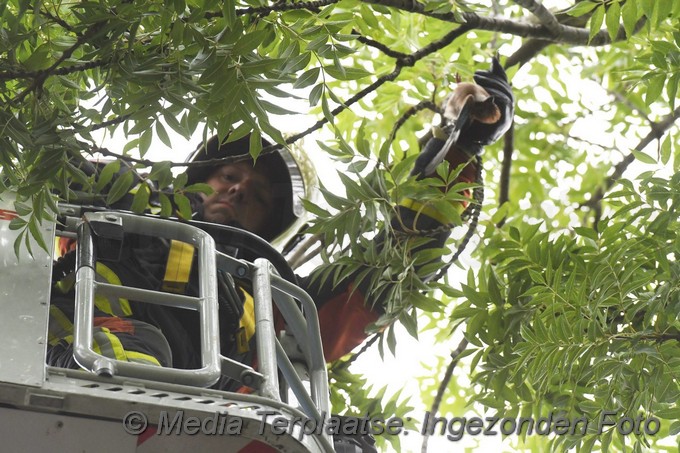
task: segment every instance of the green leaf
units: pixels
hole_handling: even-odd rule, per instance
[[[251,133],[249,140],[249,153],[254,160],[256,161],[262,150],[262,139],[261,134],[259,129],[254,129]]]
[[[179,190],[183,189],[186,185],[188,179],[188,175],[184,172],[177,175],[174,179],[173,186],[175,190]]]
[[[621,13],[623,22],[627,37],[633,36],[635,26],[639,17],[636,1],[626,1],[621,9]]]
[[[119,200],[127,194],[131,188],[131,187],[134,182],[134,177],[131,171],[126,171],[114,182],[107,196],[106,202],[109,206]]]
[[[319,217],[326,218],[332,215],[328,211],[322,208],[316,204],[306,199],[302,199],[302,203],[306,211],[314,215]]]
[[[28,223],[28,229],[31,234],[31,237],[37,242],[41,249],[48,252],[47,245],[40,229],[40,225],[38,224],[38,220],[35,216],[31,216],[31,220]]]
[[[667,90],[667,94],[669,101],[671,110],[674,110],[676,105],[677,100],[678,88],[680,84],[680,72],[674,74],[670,77],[666,86]]]
[[[161,192],[159,195],[159,199],[161,207],[160,216],[165,218],[169,217],[173,214],[173,210],[172,203],[169,198],[167,194]]]
[[[43,70],[49,68],[53,63],[50,52],[50,48],[48,44],[43,44],[35,49],[23,63],[24,67],[28,70],[33,71]]]
[[[575,17],[579,17],[588,13],[598,6],[598,3],[593,2],[589,1],[583,1],[577,3],[570,8],[565,11],[568,15]]]
[[[668,0],[670,1],[657,1],[656,3],[652,21],[657,27],[664,21],[666,20],[671,13],[673,6],[676,2]]]
[[[668,133],[661,146],[660,153],[660,160],[663,165],[667,165],[670,160],[672,153],[672,147],[673,143],[672,138],[672,134]]]
[[[669,407],[671,408],[662,409],[654,411],[654,416],[665,419],[676,420],[680,419],[680,407]]]
[[[224,0],[223,2],[222,9],[223,17],[225,21],[228,28],[231,28],[234,23],[236,22],[237,18],[236,14],[235,1],[233,0]]]
[[[186,196],[181,193],[175,193],[173,198],[174,202],[177,207],[177,211],[176,214],[181,218],[185,220],[190,220],[192,216],[192,212],[191,205],[189,200]]]
[[[393,356],[396,355],[396,346],[395,325],[393,324],[388,327],[388,329],[386,339],[388,347]]]
[[[648,164],[656,164],[657,162],[654,158],[643,152],[635,150],[632,150],[632,154],[636,157],[635,158],[641,162]]]
[[[598,7],[592,15],[590,19],[589,34],[589,43],[593,39],[596,34],[600,31],[604,20],[605,14],[605,9],[604,5]]]
[[[112,180],[113,176],[119,172],[121,164],[119,160],[115,160],[106,164],[100,173],[95,186],[95,192],[100,193],[108,183]]]
[[[269,32],[266,30],[257,30],[252,32],[251,32],[244,35],[237,41],[232,50],[232,54],[238,54],[242,55],[247,54],[256,49],[262,42]]]
[[[278,59],[268,59],[264,58],[262,59],[258,59],[254,61],[250,61],[245,63],[241,66],[241,70],[244,76],[251,76],[264,73],[269,72],[275,69],[279,68],[283,61],[284,60]]]
[[[151,129],[147,129],[146,131],[142,133],[139,139],[139,153],[142,158],[148,151],[151,145],[152,140],[153,136]]]
[[[619,22],[621,14],[621,8],[618,0],[613,0],[609,7],[606,11],[606,25],[608,33],[613,42],[618,34],[620,24]]]
[[[133,212],[137,213],[141,213],[145,211],[148,207],[150,195],[151,192],[149,187],[146,183],[141,183],[139,187],[134,196],[132,204],[130,208]]]
[[[293,88],[304,88],[311,85],[315,83],[320,73],[320,67],[315,67],[317,68],[312,68],[306,71],[297,79],[293,85]]]
[[[10,222],[8,227],[10,231],[15,231],[26,227],[27,223],[27,221],[20,217],[14,217]]]
[[[410,313],[402,312],[399,317],[399,320],[404,326],[406,330],[413,338],[418,339],[417,313],[417,312],[413,311]]]
[[[413,293],[410,300],[415,307],[427,312],[437,312],[442,310],[442,304],[438,301],[430,297],[428,297],[419,293]]]
[[[371,72],[359,68],[355,68],[343,67],[343,70],[340,70],[333,67],[326,67],[325,70],[327,74],[334,78],[338,80],[357,80],[371,75]]]
[[[172,184],[173,180],[172,170],[172,162],[168,161],[163,161],[154,163],[150,172],[147,177],[153,181],[157,181],[158,189],[164,189]]]
[[[309,96],[309,100],[310,106],[316,106],[319,101],[324,91],[324,87],[325,87],[324,83],[319,83],[312,89]]]
[[[680,433],[680,421],[675,421],[670,425],[669,430],[669,434],[670,436],[674,436]]]
[[[165,144],[167,147],[172,148],[172,143],[163,125],[160,121],[156,121],[155,127],[157,136],[159,137],[163,144]]]
[[[190,193],[202,193],[206,195],[210,195],[215,192],[213,188],[209,185],[205,183],[195,183],[185,187],[183,192]]]
[[[662,92],[666,77],[666,73],[658,73],[649,78],[648,82],[647,80],[648,87],[645,99],[645,104],[650,105],[659,97]]]

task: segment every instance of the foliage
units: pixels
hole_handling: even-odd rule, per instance
[[[98,2],[9,0],[0,4],[0,125],[0,190],[18,191],[17,210],[23,217],[12,222],[24,242],[55,209],[55,201],[74,199],[73,185],[112,204],[136,185],[134,208],[141,210],[152,193],[149,186],[132,177],[113,178],[124,166],[138,170],[142,180],[168,192],[159,199],[165,216],[175,208],[185,215],[189,208],[186,194],[206,187],[186,187],[186,176],[174,176],[181,163],[145,161],[145,154],[155,140],[172,147],[171,131],[187,138],[197,130],[237,138],[255,129],[279,144],[293,143],[324,128],[335,138],[318,144],[343,170],[344,195],[323,188],[324,203],[306,205],[317,218],[311,228],[325,239],[319,278],[338,279],[356,272],[376,296],[388,294],[386,313],[375,330],[387,327],[379,346],[395,349],[394,320],[400,321],[412,335],[433,328],[443,337],[460,324],[465,331],[476,400],[502,414],[542,414],[553,409],[595,417],[603,408],[651,414],[671,423],[665,434],[680,431],[677,408],[678,303],[678,171],[680,164],[678,85],[680,78],[680,0],[545,0],[513,0],[476,1],[322,0],[306,2],[159,0],[111,0]],[[428,129],[439,121],[437,107],[454,86],[456,73],[466,80],[498,51],[510,75],[517,100],[515,125],[503,142],[488,147],[484,156],[485,200],[477,246],[469,252],[480,264],[462,284],[423,283],[421,278],[436,271],[433,258],[449,263],[467,226],[450,205],[458,190],[442,195],[433,181],[417,182],[407,174]],[[394,235],[394,205],[406,196],[424,200],[449,217],[455,233],[445,249],[414,253],[431,232]],[[272,127],[271,115],[288,115],[290,100],[306,99],[318,123],[294,136]],[[658,438],[614,437],[611,431],[602,436],[555,437],[554,447],[593,446],[654,445]],[[101,149],[93,133],[123,131],[129,140],[124,150]],[[97,178],[79,168],[84,156],[121,157],[106,167]],[[347,407],[365,410],[366,394],[347,392]],[[446,329],[425,319],[453,313]],[[648,174],[630,176],[632,163],[652,169]],[[334,377],[338,390],[352,380],[340,372]],[[396,397],[380,403],[383,410],[397,410]],[[252,139],[251,153],[268,152]],[[444,401],[441,412],[452,410]]]

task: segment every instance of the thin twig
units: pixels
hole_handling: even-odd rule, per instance
[[[501,174],[499,184],[499,195],[498,206],[500,207],[505,203],[509,201],[509,189],[513,152],[514,154],[514,120],[509,129],[504,136],[503,158],[501,170]],[[506,220],[505,215],[496,225],[499,229],[503,226]]]
[[[294,2],[290,3],[278,2],[269,6],[243,8],[235,10],[236,16],[241,16],[253,14],[260,15],[267,15],[272,12],[281,12],[285,11],[306,9],[307,10],[317,10],[324,7],[338,2],[340,0],[316,0],[318,1],[300,2]],[[221,11],[217,12],[207,12],[204,17],[208,19],[223,17],[223,13]]]
[[[625,105],[632,111],[636,113],[646,120],[651,127],[654,127],[655,123],[649,116],[647,112],[635,104],[621,93],[610,89],[606,88],[607,92],[615,98],[619,102]]]
[[[64,67],[54,69],[49,75],[51,76],[60,75],[66,75],[108,65],[112,60],[102,60],[100,59],[85,63]],[[35,71],[13,70],[8,70],[0,72],[0,81],[28,78],[37,78],[45,75],[45,71]]]
[[[360,350],[350,356],[347,360],[343,361],[336,361],[331,368],[331,372],[335,371],[339,368],[347,369],[354,362],[372,346],[383,336],[383,332],[373,334],[371,338],[366,341]]]
[[[612,41],[607,30],[599,31],[591,41],[589,30],[582,27],[576,27],[560,24],[557,34],[542,24],[535,24],[497,17],[486,17],[470,12],[456,14],[452,12],[446,13],[437,13],[425,10],[425,4],[409,0],[361,0],[366,3],[380,5],[428,16],[442,21],[455,23],[468,26],[472,29],[500,32],[522,37],[543,39],[566,44],[590,46],[600,46],[610,44]],[[615,40],[625,39],[625,30],[621,27]]]
[[[53,74],[62,63],[70,58],[76,50],[84,44],[97,32],[98,32],[103,24],[101,21],[90,26],[85,33],[80,36],[72,46],[65,50],[55,63],[54,63],[48,68],[37,73],[32,82],[25,90],[20,93],[13,99],[8,102],[12,104],[19,104],[28,94],[42,86],[46,79]]]
[[[366,37],[353,30],[352,34],[357,36],[357,41],[370,47],[376,48],[382,52],[386,55],[396,59],[404,59],[408,57],[406,53],[396,51],[381,43],[372,39]]]
[[[605,182],[603,187],[599,187],[595,193],[586,201],[579,206],[584,207],[596,208],[601,202],[605,194],[621,177],[628,167],[635,159],[633,151],[624,157],[624,159],[614,166],[614,170]],[[680,106],[670,114],[664,117],[660,122],[652,123],[651,131],[642,139],[634,149],[634,151],[640,152],[649,145],[652,141],[660,139],[669,128],[673,126],[676,121],[680,118]]]
[[[374,82],[357,93],[331,112],[331,116],[335,117],[344,110],[374,91],[386,82],[395,80],[400,73],[402,68],[406,66],[413,66],[415,62],[451,44],[454,40],[471,29],[466,26],[462,26],[450,32],[442,38],[429,44],[415,52],[403,58],[398,59],[395,69],[391,72],[380,77]],[[319,129],[329,121],[324,117],[306,130],[290,137],[286,141],[287,144],[291,144]]]
[[[405,112],[401,116],[395,123],[386,142],[391,143],[394,139],[398,131],[408,119],[424,109],[428,109],[436,113],[441,113],[441,111],[436,104],[432,101],[428,100],[424,100],[415,105],[411,107]]]
[[[447,368],[431,407],[429,420],[432,420],[435,415],[439,410],[442,400],[453,374],[453,372],[459,361],[461,356],[468,346],[468,339],[463,338],[455,350],[450,354],[451,360]],[[428,426],[424,426],[423,429],[424,435],[421,449],[421,453],[427,453],[429,438],[431,434]]]

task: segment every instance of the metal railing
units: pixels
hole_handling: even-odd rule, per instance
[[[207,387],[216,383],[221,375],[219,348],[218,304],[217,297],[217,275],[215,261],[215,244],[209,234],[186,224],[116,212],[85,213],[84,221],[79,224],[76,269],[74,328],[74,357],[80,366],[99,375],[119,375],[203,387]],[[198,310],[200,320],[202,368],[189,370],[154,366],[118,360],[99,354],[92,349],[93,333],[94,303],[96,293],[131,299],[136,301]],[[125,233],[147,234],[150,230],[157,236],[189,243],[198,249],[199,297],[193,297],[150,290],[96,282],[96,255],[91,226],[92,222],[114,223],[119,221]]]
[[[84,221],[77,224],[76,297],[74,328],[74,356],[81,366],[101,376],[119,376],[200,387],[210,387],[222,376],[229,377],[257,390],[261,396],[280,402],[279,371],[307,416],[320,422],[330,413],[328,379],[319,330],[319,324],[316,307],[310,296],[301,288],[277,275],[267,259],[259,258],[252,263],[216,251],[213,238],[201,228],[185,223],[113,211],[84,213]],[[198,310],[200,320],[202,368],[189,370],[120,361],[97,353],[92,348],[94,301],[97,294],[126,298],[134,301]],[[198,249],[199,296],[194,297],[158,291],[109,284],[95,281],[96,255],[92,229],[93,222],[107,222],[121,225],[124,232],[145,235],[152,231],[154,236],[189,243]],[[258,370],[220,354],[218,312],[217,273],[218,269],[240,279],[252,280],[257,342]],[[295,339],[310,375],[310,393],[306,389],[287,354],[277,338],[274,323],[274,303],[286,322],[288,331]]]

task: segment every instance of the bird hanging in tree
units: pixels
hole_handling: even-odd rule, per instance
[[[495,142],[508,130],[512,121],[514,109],[514,99],[504,70],[497,58],[493,58],[491,69],[487,71],[477,71],[474,76],[475,83],[462,82],[458,84],[445,103],[443,115],[446,123],[442,130],[434,131],[434,136],[425,146],[417,160],[412,173],[424,177],[429,176],[454,148],[471,155],[479,155],[485,146]]]

